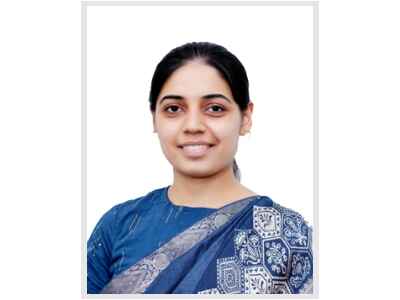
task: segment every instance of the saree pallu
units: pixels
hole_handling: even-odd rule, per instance
[[[312,231],[300,214],[279,205],[266,196],[254,196],[235,202],[217,210],[174,237],[152,253],[113,278],[100,293],[107,294],[127,294],[138,293],[161,294],[283,294],[296,293],[312,293],[313,271],[312,240]]]

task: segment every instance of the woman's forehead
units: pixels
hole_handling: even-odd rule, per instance
[[[222,94],[229,99],[233,99],[229,85],[221,76],[215,68],[210,66],[198,63],[190,63],[183,66],[171,74],[164,84],[160,92],[159,99],[160,99],[168,93],[181,96],[186,99],[193,98],[201,98],[205,95],[210,94]]]

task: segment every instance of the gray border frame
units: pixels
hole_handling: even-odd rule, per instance
[[[81,131],[81,218],[82,222],[81,243],[82,266],[81,269],[81,294],[82,298],[106,299],[115,298],[134,298],[141,299],[148,298],[152,299],[167,298],[209,298],[213,299],[224,298],[246,298],[250,299],[265,298],[300,298],[315,299],[319,298],[319,183],[319,5],[319,1],[202,1],[81,1]],[[87,294],[87,251],[86,247],[87,239],[87,163],[87,42],[87,8],[90,6],[308,6],[313,7],[313,185],[313,274],[313,294],[261,295],[196,295],[169,295],[165,294],[147,295],[138,294],[126,295]]]

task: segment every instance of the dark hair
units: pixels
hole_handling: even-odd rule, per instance
[[[246,70],[238,58],[222,46],[208,42],[190,42],[173,49],[158,63],[152,78],[149,98],[150,104],[150,109],[153,113],[156,109],[157,99],[164,84],[174,71],[191,61],[196,59],[200,59],[206,64],[214,67],[228,84],[231,90],[234,100],[242,112],[248,107],[249,99],[249,84]],[[240,172],[235,159],[233,165],[233,171],[236,178],[240,181]]]

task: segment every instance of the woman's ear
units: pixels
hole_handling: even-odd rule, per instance
[[[240,130],[240,135],[244,135],[251,131],[250,130],[252,126],[252,116],[253,108],[254,104],[250,101],[248,104],[248,106],[245,111],[242,112],[242,122]]]

